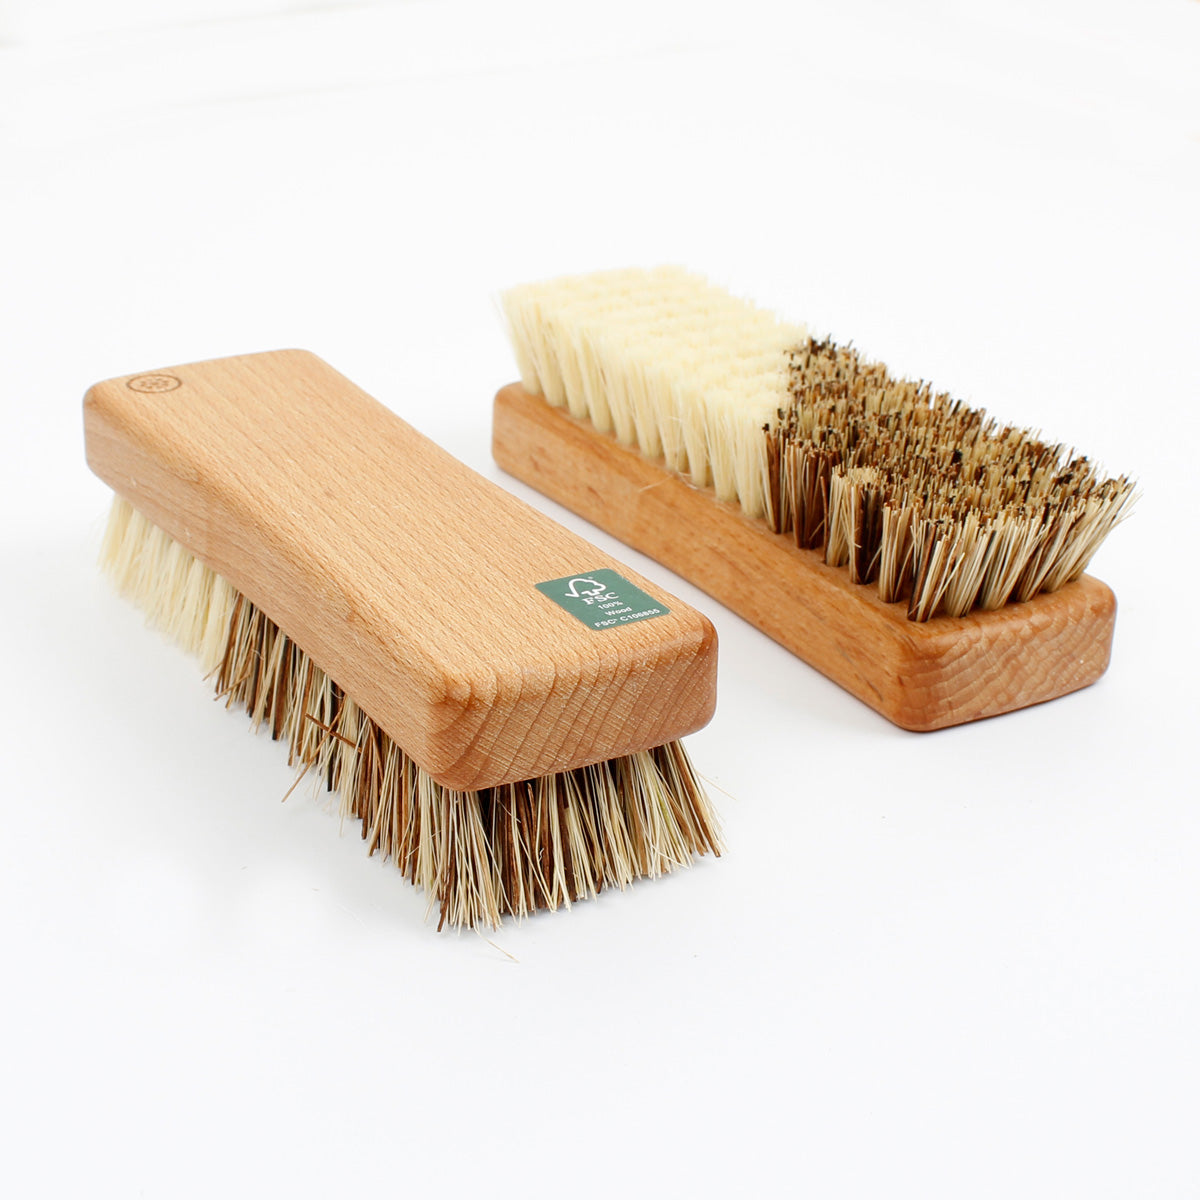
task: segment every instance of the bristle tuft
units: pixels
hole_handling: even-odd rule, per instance
[[[960,617],[975,608],[989,610],[1053,590],[1079,577],[1106,534],[1128,514],[1135,488],[1127,477],[1103,479],[1089,461],[1043,441],[1031,431],[999,426],[984,413],[922,383],[892,377],[883,365],[866,361],[852,347],[809,339],[790,354],[789,400],[764,430],[764,457],[772,529],[795,537],[797,545],[822,549],[827,563],[847,567],[853,583],[875,583],[885,602],[907,601],[910,620],[926,621],[939,613]]]
[[[521,286],[504,293],[502,304],[525,388],[590,423],[653,458],[662,456],[669,468],[688,477],[696,486],[712,485],[720,499],[738,503],[755,517],[764,511],[761,427],[787,399],[787,349],[806,336],[802,327],[784,325],[772,314],[736,297],[677,267],[645,270],[612,271]]]
[[[525,916],[540,908],[556,909],[641,877],[656,877],[689,864],[693,856],[721,852],[717,819],[680,743],[561,773],[478,791],[458,792],[435,782],[260,610],[120,497],[113,503],[100,561],[125,596],[215,673],[217,694],[231,707],[245,708],[254,726],[287,743],[289,764],[308,770],[339,796],[341,815],[359,820],[368,851],[386,856],[441,909],[439,926],[498,926],[504,915]]]

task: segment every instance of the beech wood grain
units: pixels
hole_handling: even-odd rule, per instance
[[[791,540],[717,499],[710,489],[698,489],[657,463],[513,384],[500,390],[494,405],[493,453],[500,467],[697,585],[897,725],[915,731],[928,731],[991,716],[1057,697],[1093,683],[1108,666],[1116,609],[1113,592],[1091,576],[1029,601],[960,617],[937,617],[925,623],[909,622],[904,604],[885,604],[872,587],[850,583],[847,571],[826,566],[818,552],[796,548]]]
[[[457,789],[479,788],[550,773],[660,745],[705,725],[715,706],[716,639],[708,619],[452,458],[316,356],[289,350],[199,363],[109,380],[90,389],[83,404],[88,462],[101,479],[256,604],[436,780]],[[607,567],[616,570],[670,609],[669,614],[603,630],[590,628],[536,590],[533,584]]]

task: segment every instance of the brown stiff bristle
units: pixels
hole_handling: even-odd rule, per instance
[[[821,549],[828,564],[848,567],[852,582],[877,582],[881,597],[888,602],[907,600],[910,620],[924,621],[940,612],[959,617],[974,608],[995,609],[1011,600],[1024,601],[1078,578],[1103,538],[1126,515],[1135,490],[1128,477],[1102,479],[1089,461],[1039,440],[1031,431],[1001,426],[982,412],[918,382],[893,378],[881,364],[865,362],[853,348],[811,338],[789,355],[789,401],[765,430],[769,521],[776,532],[793,535],[798,545]]]
[[[217,696],[247,711],[255,728],[265,727],[288,746],[288,763],[310,771],[340,798],[340,813],[359,819],[369,852],[385,855],[440,908],[439,926],[497,926],[504,915],[524,916],[540,908],[566,907],[611,885],[623,889],[637,877],[655,877],[688,865],[694,855],[721,852],[717,820],[682,745],[678,742],[574,770],[477,791],[462,792],[441,786],[416,764],[298,646],[244,596],[119,497],[113,503],[100,560],[121,591],[146,611],[148,619],[197,655],[216,680]]]

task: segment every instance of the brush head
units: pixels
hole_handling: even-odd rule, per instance
[[[913,622],[1028,600],[1080,578],[1098,545],[1129,510],[1135,489],[1128,477],[1104,478],[1087,459],[1026,430],[1005,426],[923,383],[898,378],[849,347],[819,340],[677,268],[606,273],[518,286],[504,296],[504,309],[526,389],[629,445],[756,518],[848,573],[852,582],[876,584],[884,602],[904,601]]]
[[[93,470],[155,525],[248,599],[332,678],[431,778],[452,789],[477,789],[542,776],[660,746],[704,725],[715,707],[716,634],[705,617],[458,463],[315,356],[299,350],[206,362],[112,380],[91,388],[84,402],[87,455]]]
[[[479,790],[461,791],[445,787],[428,774],[262,611],[119,497],[113,503],[101,555],[102,565],[122,593],[145,611],[149,620],[198,657],[228,706],[245,708],[255,728],[263,727],[288,747],[289,764],[312,773],[340,798],[341,816],[359,821],[370,852],[386,856],[441,909],[441,923],[456,926],[498,925],[504,915],[524,916],[539,908],[555,909],[643,877],[655,877],[688,865],[693,855],[720,851],[716,819],[680,742],[572,770]]]

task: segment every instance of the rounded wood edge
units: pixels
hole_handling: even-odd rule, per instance
[[[519,757],[493,743],[481,744],[470,735],[476,708],[493,702],[492,692],[504,692],[506,682],[496,677],[471,683],[460,678],[449,679],[439,709],[439,726],[414,753],[405,748],[437,782],[457,790],[477,790],[574,769],[648,750],[680,739],[704,727],[714,717],[717,701],[718,636],[709,618],[655,586],[666,602],[677,604],[681,625],[676,637],[654,642],[637,664],[630,684],[589,715],[590,691],[587,679],[558,677],[537,683],[528,693],[503,697],[510,715],[499,737],[519,744]],[[553,736],[541,746],[529,736],[541,729],[538,715],[562,702],[580,710],[579,724],[548,727]],[[627,663],[624,653],[599,654],[588,666],[601,676]]]
[[[993,613],[973,613],[964,618],[940,617],[928,623],[926,632],[906,645],[898,641],[899,669],[907,685],[892,693],[890,704],[869,704],[894,724],[908,732],[927,733],[1038,705],[1090,686],[1104,674],[1110,662],[1117,606],[1115,595],[1107,585],[1094,577],[1084,576],[1053,593],[1044,593],[1027,602],[1009,605]]]

